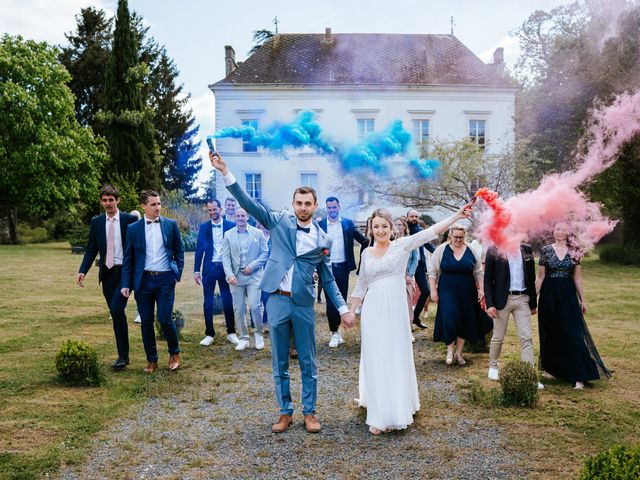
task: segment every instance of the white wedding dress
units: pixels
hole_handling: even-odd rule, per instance
[[[407,314],[408,306],[405,279],[407,264],[411,251],[436,237],[430,228],[411,236],[392,241],[383,258],[376,258],[368,247],[363,253],[359,276],[352,297],[364,298],[361,313],[361,353],[359,377],[359,405],[368,409],[366,422],[370,428],[385,429],[404,429],[413,423],[413,416],[420,408],[419,398],[411,338],[411,328]]]

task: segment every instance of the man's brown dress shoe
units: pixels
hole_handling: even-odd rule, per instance
[[[180,364],[180,360],[179,355],[177,352],[176,354],[170,355],[168,365],[168,367],[170,371],[174,371],[178,369]]]
[[[272,425],[272,433],[282,433],[286,431],[293,423],[292,416],[285,414],[281,414],[278,421]]]
[[[147,366],[148,367],[145,367],[143,371],[146,373],[150,374],[155,372],[157,368],[157,362],[149,362]]]
[[[295,347],[291,347],[290,350],[290,358],[293,359],[297,359],[298,357],[298,353]]]
[[[317,419],[316,415],[312,414],[309,414],[304,416],[304,420],[306,429],[308,433],[316,433],[320,432],[321,428],[321,426],[318,420]]]

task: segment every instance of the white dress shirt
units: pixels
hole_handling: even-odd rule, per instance
[[[329,218],[327,218],[327,235],[332,239],[331,258],[330,256],[331,263],[342,263],[346,261],[344,245],[344,239],[342,225],[342,220],[339,216],[336,222],[331,222]]]
[[[221,217],[218,223],[211,221],[211,225],[213,242],[213,249],[212,262],[222,262],[221,254],[223,238],[224,235],[223,230],[223,221]],[[219,225],[219,227],[214,228],[213,225]]]
[[[526,290],[523,262],[522,255],[520,249],[518,249],[517,253],[508,256],[509,267],[510,277],[510,282],[509,291],[522,291]]]
[[[145,223],[145,233],[146,247],[145,265],[144,270],[151,271],[170,271],[171,269],[167,251],[164,245],[160,223],[153,222],[149,224],[146,223],[149,219],[144,215],[143,219]]]
[[[114,224],[114,266],[121,266],[123,261],[123,248],[120,224],[120,213],[118,209],[116,213],[112,218],[106,215],[105,230],[106,237],[108,243],[109,233],[109,226],[112,219],[115,219]],[[107,251],[109,247],[107,243]]]

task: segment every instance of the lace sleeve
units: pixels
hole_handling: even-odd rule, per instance
[[[366,267],[368,255],[366,248],[363,252],[361,263],[356,285],[351,295],[353,297],[363,299],[368,289],[368,284],[366,276]]]
[[[432,226],[428,228],[423,230],[410,236],[404,237],[398,240],[406,251],[414,250],[437,237],[437,235],[433,233]]]
[[[547,251],[548,246],[543,246],[540,251],[539,264],[541,266],[548,266],[548,254],[547,256],[548,249]]]

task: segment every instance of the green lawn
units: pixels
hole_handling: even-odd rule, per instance
[[[79,462],[86,454],[86,446],[93,435],[128,412],[130,408],[150,395],[166,394],[187,388],[200,380],[197,372],[214,362],[220,375],[227,375],[226,359],[203,354],[198,344],[203,332],[201,288],[192,281],[193,254],[187,254],[184,281],[178,284],[176,306],[183,311],[187,320],[182,347],[185,366],[178,374],[168,374],[163,356],[157,376],[144,376],[140,370],[146,365],[138,326],[130,323],[132,363],[124,372],[107,371],[108,383],[100,388],[67,388],[57,384],[53,355],[66,338],[82,339],[96,348],[105,364],[116,358],[110,319],[97,280],[97,268],[91,270],[82,289],[75,286],[75,276],[82,257],[70,254],[66,244],[40,244],[23,246],[0,246],[0,347],[4,367],[0,372],[0,386],[3,400],[0,407],[0,478],[38,478],[64,464]],[[579,469],[584,457],[616,443],[638,443],[640,439],[640,412],[638,407],[640,339],[638,287],[640,283],[640,268],[603,266],[594,255],[584,262],[585,289],[590,308],[586,320],[606,365],[615,371],[612,380],[597,382],[581,393],[560,382],[548,381],[538,405],[532,409],[504,408],[469,402],[453,406],[430,402],[427,408],[433,415],[420,415],[424,419],[459,415],[487,418],[503,426],[511,441],[524,455],[522,462],[528,467],[532,478],[572,478]],[[475,388],[490,389],[496,385],[486,379],[487,354],[472,354],[466,368],[453,367],[449,370],[462,393]],[[518,357],[515,333],[511,324],[503,358]],[[135,316],[133,300],[128,311],[131,320]],[[432,326],[433,312],[427,321]]]

